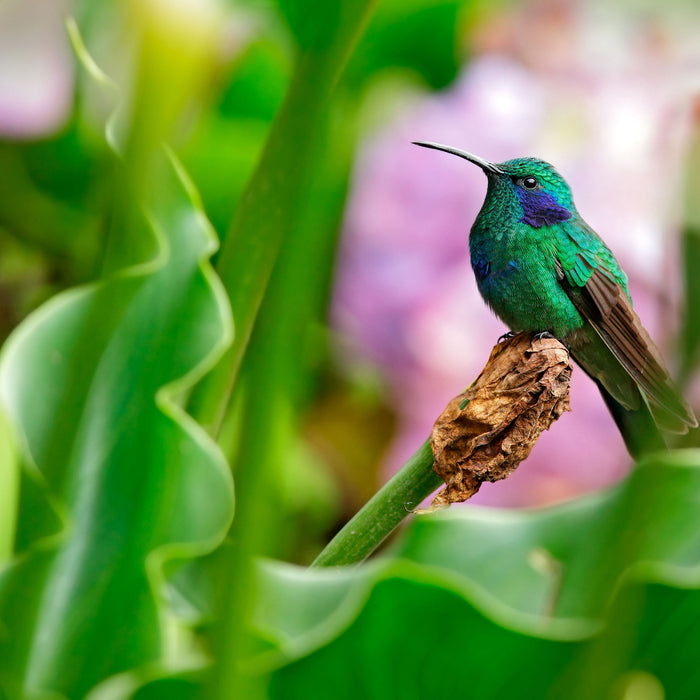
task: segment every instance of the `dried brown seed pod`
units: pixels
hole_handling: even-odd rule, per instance
[[[444,479],[446,486],[433,499],[430,509],[444,507],[452,503],[465,501],[477,492],[482,482],[504,479],[527,457],[543,430],[548,429],[561,414],[569,410],[569,389],[572,367],[568,351],[558,340],[550,337],[539,338],[530,334],[521,333],[507,338],[495,346],[483,371],[471,386],[450,402],[433,427],[431,441],[435,461],[433,469]]]

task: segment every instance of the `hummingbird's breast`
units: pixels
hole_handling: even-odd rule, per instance
[[[582,325],[583,320],[562,288],[556,274],[555,258],[546,230],[533,228],[521,223],[514,226],[485,228],[475,225],[470,235],[470,257],[478,288],[485,301],[512,331],[548,331],[561,338]]]

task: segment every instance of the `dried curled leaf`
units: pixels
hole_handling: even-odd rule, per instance
[[[543,430],[548,429],[561,414],[569,410],[569,387],[572,369],[568,350],[555,338],[537,338],[530,334],[517,334],[496,345],[483,371],[471,386],[450,402],[433,427],[431,441],[435,461],[433,469],[445,480],[446,486],[433,500],[431,508],[444,507],[452,503],[465,501],[477,492],[482,482],[504,479],[527,457]]]

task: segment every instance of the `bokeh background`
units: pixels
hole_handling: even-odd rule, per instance
[[[411,140],[433,140],[464,148],[495,161],[531,154],[552,161],[571,184],[580,212],[611,246],[628,275],[637,310],[692,399],[690,358],[682,356],[684,275],[681,235],[697,195],[692,147],[698,131],[700,60],[693,3],[615,3],[544,0],[529,2],[416,2],[382,2],[340,85],[318,145],[329,144],[322,170],[307,192],[305,225],[337,229],[337,244],[330,242],[324,260],[298,260],[316,276],[314,310],[304,329],[309,385],[298,390],[304,444],[319,461],[323,482],[348,515],[415,450],[448,400],[476,376],[496,339],[505,329],[480,302],[468,261],[467,234],[486,192],[483,175],[466,164],[412,147]],[[28,312],[57,290],[94,279],[99,271],[105,227],[100,208],[110,196],[99,132],[108,107],[80,71],[63,25],[67,14],[78,12],[92,52],[105,72],[122,81],[128,72],[129,28],[116,3],[10,0],[0,10],[0,128],[3,158],[0,216],[2,227],[2,333],[4,337]],[[202,195],[207,213],[223,237],[292,73],[293,47],[274,9],[264,2],[223,3],[206,84],[179,126],[175,146]],[[484,486],[476,502],[501,506],[542,505],[615,483],[631,466],[624,447],[592,384],[576,371],[570,412],[544,437],[522,468],[505,483]]]
[[[75,287],[87,295],[156,260],[158,232],[169,220],[156,197],[163,173],[150,161],[165,142],[188,179],[189,204],[171,202],[169,213],[184,211],[218,239],[207,281],[216,292],[222,321],[184,318],[162,349],[146,331],[128,346],[134,361],[189,358],[191,320],[212,348],[211,363],[192,370],[167,415],[187,409],[218,446],[217,458],[236,483],[236,515],[230,532],[233,502],[210,508],[219,524],[198,539],[184,558],[208,552],[203,566],[154,565],[127,554],[142,601],[167,588],[153,608],[191,622],[193,638],[133,614],[134,634],[115,652],[106,651],[89,671],[51,685],[50,653],[14,651],[12,659],[34,684],[77,698],[116,674],[147,667],[138,682],[178,665],[183,647],[191,668],[212,648],[214,658],[237,658],[250,651],[242,633],[210,630],[247,617],[262,589],[257,645],[325,663],[300,641],[299,622],[279,602],[313,601],[302,576],[282,567],[262,587],[253,582],[253,554],[307,566],[332,535],[420,446],[445,404],[477,376],[504,327],[480,300],[469,264],[467,234],[486,193],[485,177],[464,161],[411,145],[415,139],[441,142],[499,161],[530,154],[552,162],[571,184],[579,211],[607,242],[628,274],[634,305],[696,411],[700,408],[700,382],[696,372],[700,342],[700,10],[694,1],[592,0],[338,0],[5,0],[0,6],[0,338],[16,350],[1,362],[2,387],[16,380],[30,389],[22,414],[30,424],[45,400],[67,423],[86,401],[69,376],[55,396],[52,369],[64,356],[49,343],[34,356],[21,344]],[[570,620],[590,613],[565,602],[560,620],[527,623],[531,578],[548,577],[568,555],[592,576],[566,579],[572,600],[613,585],[606,555],[591,564],[592,546],[575,538],[577,518],[595,501],[572,500],[620,483],[642,499],[635,509],[615,490],[596,497],[616,512],[642,521],[653,490],[624,480],[634,467],[596,389],[581,371],[574,371],[571,406],[510,479],[486,486],[461,513],[471,538],[494,537],[489,522],[520,529],[529,554],[501,551],[514,578],[471,551],[485,591],[497,590],[520,612],[509,617],[486,593],[451,632],[457,654],[461,624],[484,625],[484,647],[547,629],[543,655],[558,660],[556,642],[585,634]],[[76,489],[95,472],[72,463],[63,471],[35,460],[36,430],[19,428],[24,470],[0,469],[0,561],[9,563],[0,580],[0,606],[10,611],[7,638],[34,639],[34,612],[42,599],[51,608],[51,575],[33,563],[58,543],[38,537],[61,531]],[[569,502],[567,524],[553,560],[539,550],[550,516],[486,515],[479,526],[480,506],[533,507]],[[170,478],[168,469],[139,520],[113,513],[100,526],[124,536],[125,547],[146,541]],[[452,561],[453,551],[426,525],[417,525],[399,555],[420,564]],[[108,333],[109,306],[92,319],[95,329],[61,347],[79,365]],[[621,683],[620,697],[660,698],[655,669]],[[75,637],[84,643],[113,634],[133,592],[125,587],[111,627],[101,619]],[[293,669],[272,684],[275,697],[303,697],[309,677]],[[401,621],[403,609],[425,602],[404,594],[392,618],[380,600],[374,632]],[[590,651],[575,651],[583,676],[615,645],[614,635]],[[149,469],[136,446],[131,460],[106,464],[112,472],[127,468],[134,482]],[[336,650],[329,667],[341,673],[343,652],[363,650],[361,634]],[[619,614],[648,632],[659,622],[625,606]],[[212,688],[241,688],[242,679],[224,665]],[[181,533],[211,504],[192,498]],[[694,533],[687,512],[669,496],[668,511]],[[236,333],[231,350],[212,371],[216,353],[231,341],[229,303]],[[139,389],[126,361],[109,367],[124,373],[123,387]],[[279,668],[263,653],[254,666],[263,675]],[[674,441],[674,447],[698,447],[697,431]],[[686,530],[670,518],[658,540]],[[175,697],[164,687],[126,697]],[[109,394],[92,391],[93,406],[111,406]],[[309,612],[306,643],[322,624]],[[88,590],[102,571],[85,566]],[[453,609],[435,598],[433,615]],[[64,660],[79,657],[64,639]],[[647,695],[623,695],[636,682]],[[540,652],[534,643],[523,647],[535,660]],[[188,289],[181,279],[167,298]],[[428,651],[416,645],[417,668]],[[0,667],[0,682],[18,674]],[[564,674],[558,690],[577,684]],[[594,539],[604,515],[592,518]],[[231,586],[228,604],[216,597]],[[95,614],[86,598],[84,620]]]

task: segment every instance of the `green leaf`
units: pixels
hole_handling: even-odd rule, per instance
[[[269,125],[263,122],[243,119],[223,119],[219,114],[212,114],[203,119],[201,125],[186,151],[181,155],[188,172],[201,192],[207,214],[218,232],[225,233],[232,216],[240,202],[241,196],[262,150]]]
[[[364,11],[362,7],[363,3],[351,3],[344,0],[336,2],[324,2],[324,0],[275,0],[281,13],[297,41],[302,52],[326,52],[332,49],[334,43],[356,24],[358,18]]]
[[[444,87],[455,78],[458,70],[457,31],[458,12],[466,3],[461,0],[383,0],[379,5],[348,67],[349,83],[359,86],[364,80],[389,66],[407,68],[420,74],[432,88]],[[350,18],[347,4],[340,2],[324,2],[320,0],[276,0],[279,7],[302,51],[324,50],[331,46],[336,34]]]
[[[222,538],[232,517],[232,484],[226,462],[216,447],[180,407],[178,397],[209,368],[231,339],[231,324],[227,303],[207,261],[216,242],[187,179],[176,162],[165,162],[162,169],[163,177],[142,221],[142,234],[155,238],[160,254],[153,260],[94,285],[60,295],[31,316],[10,339],[0,364],[0,392],[5,409],[21,435],[26,457],[64,521],[62,529],[51,538],[33,542],[33,551],[3,575],[0,590],[0,614],[11,634],[1,637],[3,673],[22,680],[22,692],[27,696],[49,688],[77,698],[105,677],[154,660],[176,665],[182,660],[169,650],[181,625],[168,614],[163,566],[168,561],[191,557],[210,549]],[[20,512],[20,530],[32,519],[32,512]]]
[[[3,413],[0,413],[0,512],[3,516],[0,520],[0,566],[10,559],[14,550],[16,517],[19,504],[20,470],[19,458],[14,436],[12,429]]]
[[[700,531],[697,514],[700,497],[700,451],[663,454],[644,463],[616,488],[557,507],[531,511],[497,511],[475,507],[416,517],[402,539],[389,554],[363,567],[305,570],[269,561],[260,570],[261,593],[256,616],[256,631],[268,649],[250,658],[249,673],[274,670],[270,691],[273,698],[301,698],[308,689],[333,684],[333,697],[470,697],[606,697],[631,683],[662,684],[669,698],[698,696],[700,678],[692,651],[700,641]]]
[[[436,89],[443,88],[455,79],[460,65],[457,43],[459,26],[458,15],[460,8],[467,3],[457,0],[390,0],[381,3],[348,67],[348,81],[357,87],[366,80],[377,76],[382,70],[399,68],[414,71],[431,87]]]
[[[192,184],[177,160],[163,148],[182,112],[206,82],[218,16],[210,4],[168,7],[153,1],[127,8],[136,39],[128,48],[139,54],[133,63],[132,92],[124,98],[119,120],[111,120],[107,136],[123,156],[112,161],[114,200],[104,266],[109,272],[100,282],[59,295],[31,315],[7,341],[0,363],[0,401],[18,437],[25,469],[22,476],[14,562],[0,574],[0,681],[10,698],[83,697],[98,685],[137,685],[138,679],[204,664],[191,630],[200,612],[192,600],[186,619],[176,613],[189,607],[171,581],[179,566],[213,549],[223,538],[232,520],[233,492],[229,468],[219,448],[182,408],[186,393],[219,358],[232,338],[232,318],[225,294],[208,261],[218,244]],[[70,33],[83,64],[91,62],[74,23]],[[110,81],[110,98],[119,97]]]
[[[688,148],[685,171],[683,180],[684,212],[681,258],[683,267],[684,299],[684,315],[680,338],[681,364],[680,373],[682,382],[688,383],[700,360],[700,283],[697,272],[700,264],[700,199],[698,195],[698,177],[700,173],[700,128],[696,125],[692,140]]]
[[[700,226],[696,229],[686,229],[683,234],[682,241],[682,257],[684,272],[685,299],[681,341],[682,360],[681,373],[682,380],[686,382],[690,379],[700,360],[700,303],[700,281],[697,272],[700,267]]]
[[[221,116],[229,119],[242,118],[272,122],[283,100],[291,70],[289,57],[279,44],[266,37],[261,37],[247,48],[244,54],[237,60],[228,85],[222,91],[219,106]]]
[[[282,3],[295,17],[292,23],[301,33],[302,46],[286,97],[274,123],[260,160],[237,209],[229,231],[223,242],[217,268],[230,299],[238,330],[233,346],[219,365],[193,395],[191,406],[194,415],[215,434],[219,433],[248,342],[283,241],[295,231],[305,198],[309,196],[312,174],[318,162],[321,146],[317,137],[324,128],[327,108],[336,84],[377,0],[343,0],[332,3],[299,3],[298,15],[294,3]],[[307,18],[311,24],[306,35],[301,25]],[[312,18],[314,8],[320,18]]]

